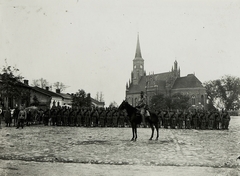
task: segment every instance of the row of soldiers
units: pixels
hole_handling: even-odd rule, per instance
[[[227,111],[205,111],[201,110],[201,111],[194,110],[192,111],[187,111],[189,112],[181,111],[164,111],[158,112],[160,119],[161,126],[165,128],[170,128],[174,129],[176,128],[181,129],[185,128],[186,129],[203,129],[201,130],[210,129],[210,130],[217,129],[227,129],[229,128],[230,116]]]
[[[123,127],[128,126],[130,125],[128,121],[127,115],[125,111],[120,111],[116,108],[115,107],[111,108],[99,108],[95,107],[83,108],[75,108],[77,109],[64,107],[62,108],[56,108],[48,109],[42,113],[42,120],[44,125],[63,126],[70,126],[97,127]]]
[[[27,111],[26,125],[29,125],[35,123],[42,123],[45,125],[62,126],[95,127],[125,127],[130,125],[126,111],[120,111],[116,108],[77,108],[55,107],[55,108],[43,110],[35,111]],[[164,110],[162,111],[158,110],[153,111],[158,115],[159,119],[159,126],[163,128],[182,129],[228,129],[230,120],[230,117],[227,111],[195,111],[197,110],[189,111],[174,111]],[[14,126],[17,124],[17,118],[19,110],[16,109],[13,114]],[[11,126],[12,120],[5,117],[6,125]]]
[[[68,108],[56,108],[48,109],[42,113],[41,117],[41,121],[43,121],[44,125],[62,126],[97,127],[121,127],[130,126],[130,125],[126,111],[120,111],[116,108],[95,108],[80,108],[76,109]],[[192,111],[155,111],[159,118],[159,126],[163,128],[169,128],[176,129],[174,128],[183,129],[217,129],[228,129],[230,120],[230,117],[227,111],[198,111],[194,110]]]

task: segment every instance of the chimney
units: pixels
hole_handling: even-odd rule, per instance
[[[56,93],[60,93],[60,89],[56,89]]]
[[[29,85],[29,81],[28,80],[24,80],[24,84]]]
[[[48,91],[49,91],[49,87],[47,85],[45,89]]]

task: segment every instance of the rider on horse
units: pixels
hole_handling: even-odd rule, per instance
[[[146,98],[144,97],[144,93],[145,92],[141,91],[140,101],[139,99],[137,106],[140,110],[140,113],[142,117],[143,126],[145,127],[146,125],[145,118],[146,112],[147,114],[146,108],[147,104],[146,106]]]

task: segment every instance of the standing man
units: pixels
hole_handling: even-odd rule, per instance
[[[11,120],[12,122],[11,115],[11,111],[9,107],[8,110],[7,108],[4,114],[5,121],[6,125],[6,127],[10,127],[11,125]]]
[[[23,106],[22,108],[21,106],[20,111],[18,115],[18,119],[17,130],[20,126],[20,124],[23,129],[24,123],[24,122],[27,118],[27,114],[26,110],[24,110]]]
[[[19,112],[19,108],[17,107],[16,107],[13,113],[14,124],[14,128],[17,124],[18,116]]]
[[[145,111],[146,104],[146,100],[144,96],[144,92],[142,91],[141,90],[140,100],[138,102],[137,107],[141,108],[140,109],[140,113],[142,117],[143,126],[146,127],[145,117],[146,109]]]

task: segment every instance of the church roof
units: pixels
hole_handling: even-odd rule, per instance
[[[190,74],[184,77],[181,77],[177,78],[174,84],[172,89],[187,88],[196,88],[203,87],[203,85],[202,84],[194,74]]]
[[[169,75],[170,77],[171,72],[165,72],[167,73],[153,74],[155,75],[142,76],[139,82],[140,83],[136,85],[130,84],[128,91],[130,93],[140,93],[141,91],[145,91],[146,87],[146,80],[150,80],[149,79],[151,76],[155,78],[154,79],[155,83],[154,84],[158,86],[158,90],[166,90],[166,81],[168,77]],[[188,75],[184,77],[180,77],[176,79],[172,88],[172,89],[187,88],[203,88],[203,86],[202,84],[195,75],[191,74]]]
[[[166,73],[154,74],[154,75],[142,76],[138,84],[136,85],[130,84],[128,91],[131,93],[140,93],[141,91],[145,91],[146,85],[146,80],[150,80],[148,79],[152,76],[155,78],[153,80],[155,81],[155,85],[159,86],[158,87],[158,90],[165,90],[166,84],[166,80],[170,73],[168,72]]]
[[[168,77],[169,79],[169,75],[170,77],[172,73],[170,72],[166,72],[164,73],[154,74],[154,78],[157,82],[157,80],[162,80],[166,81],[167,79]]]

